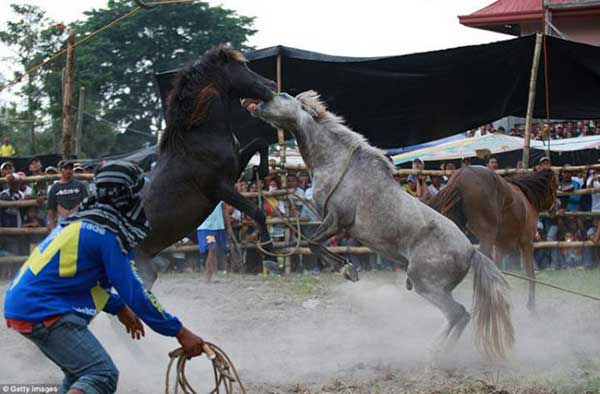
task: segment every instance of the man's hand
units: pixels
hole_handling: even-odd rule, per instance
[[[201,355],[203,351],[204,342],[202,338],[196,335],[183,326],[180,331],[176,337],[183,349],[187,357],[190,358]]]
[[[126,305],[117,315],[119,320],[126,328],[127,333],[131,335],[132,339],[141,339],[141,337],[145,336],[144,327],[141,321],[133,311]]]

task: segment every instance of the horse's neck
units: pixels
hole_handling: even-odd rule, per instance
[[[296,138],[300,152],[307,167],[313,171],[320,168],[327,167],[335,167],[339,161],[338,157],[350,149],[344,143],[335,140],[329,133],[318,130],[302,130],[296,132]]]

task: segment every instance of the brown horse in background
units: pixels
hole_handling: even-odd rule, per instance
[[[480,250],[495,261],[498,266],[504,257],[516,250],[520,250],[522,265],[529,278],[535,279],[533,252],[533,241],[536,234],[539,212],[551,210],[555,206],[556,194],[558,187],[558,179],[551,169],[545,168],[537,172],[520,175],[504,179],[488,168],[480,166],[469,166],[460,169],[453,174],[446,187],[433,197],[427,201],[430,206],[455,222],[463,231],[468,230],[480,239]],[[532,311],[535,307],[535,283],[530,281],[527,307]]]

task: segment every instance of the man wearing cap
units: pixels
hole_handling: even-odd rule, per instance
[[[56,224],[61,222],[65,218],[73,213],[77,212],[79,205],[88,194],[87,188],[83,182],[73,178],[73,170],[74,164],[70,161],[64,160],[58,163],[60,174],[60,179],[52,185],[48,193],[48,226],[51,230],[55,228]]]
[[[151,292],[144,288],[134,263],[133,248],[147,236],[148,224],[142,206],[141,194],[144,184],[143,171],[134,164],[122,161],[106,162],[96,173],[97,194],[85,202],[82,210],[60,223],[35,249],[8,287],[5,298],[4,313],[8,325],[32,342],[65,373],[60,393],[73,394],[109,394],[117,392],[118,371],[105,349],[87,327],[90,321],[101,311],[116,315],[133,339],[139,339],[146,334],[140,319],[154,331],[164,336],[176,337],[188,357],[201,355],[204,341],[183,326],[179,319],[166,311]]]
[[[4,137],[3,139],[3,143],[0,147],[0,156],[5,157],[11,157],[17,154],[14,148],[10,143],[10,139],[8,137]]]
[[[545,156],[543,156],[538,162],[539,169],[546,168],[550,168],[551,164],[549,157]]]

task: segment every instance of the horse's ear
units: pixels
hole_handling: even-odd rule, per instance
[[[322,117],[326,113],[327,109],[323,102],[322,102],[318,93],[312,90],[308,90],[310,91],[303,92],[297,95],[296,98],[300,103],[303,109],[308,113],[315,119]]]

